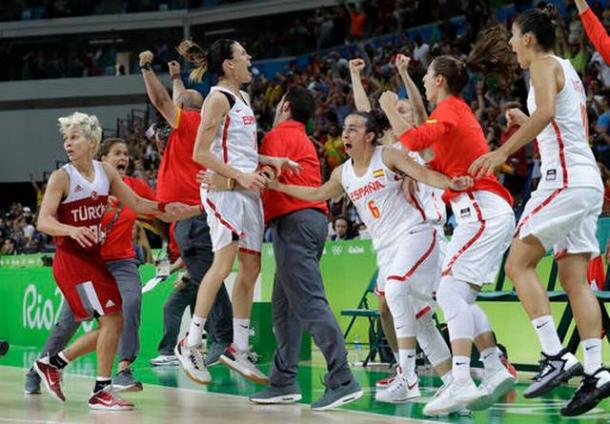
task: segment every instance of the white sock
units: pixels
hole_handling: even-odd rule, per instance
[[[443,383],[444,384],[448,384],[452,379],[452,371],[449,371],[440,377]]]
[[[582,340],[581,343],[583,348],[584,362],[584,372],[589,375],[593,375],[602,365],[602,358],[601,339],[592,338],[590,339]]]
[[[400,364],[400,356],[399,352],[393,352],[394,357],[397,364]]]
[[[186,343],[187,347],[192,347],[200,345],[202,342],[202,336],[204,328],[206,322],[206,318],[193,315],[189,329],[189,333],[188,334]]]
[[[504,367],[500,359],[499,355],[499,351],[495,345],[491,347],[487,348],[480,352],[480,357],[484,365],[484,368],[487,370],[493,371]]]
[[[452,361],[452,375],[455,382],[464,381],[470,379],[470,358],[465,356],[453,356]]]
[[[249,329],[250,319],[238,319],[234,318],[233,321],[234,340],[233,341],[236,348],[240,351],[245,351],[249,350]]]
[[[66,365],[70,363],[70,360],[67,359],[63,352],[64,351],[62,351],[58,353],[58,355],[62,360],[66,362]]]
[[[536,318],[531,321],[537,334],[543,351],[546,355],[553,356],[558,354],[563,348],[559,339],[553,320],[552,316],[547,315]]]
[[[400,359],[400,366],[402,371],[402,375],[410,382],[414,381],[417,377],[416,372],[416,349],[400,349],[399,353]]]

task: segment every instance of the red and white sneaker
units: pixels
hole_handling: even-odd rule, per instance
[[[380,389],[384,389],[388,387],[393,383],[397,376],[398,371],[398,367],[394,367],[392,375],[386,378],[380,380],[376,382],[376,388]]]
[[[48,357],[43,359],[39,359],[34,362],[34,368],[40,377],[51,396],[63,404],[66,400],[61,388],[62,371],[48,362]]]
[[[518,373],[515,367],[511,364],[506,356],[502,353],[501,352],[499,356],[502,363],[509,373],[513,376],[515,380],[515,384],[519,381],[518,374]]]
[[[261,385],[269,385],[269,378],[258,369],[251,358],[251,353],[247,350],[241,351],[236,348],[234,344],[229,344],[223,353],[220,357],[220,361],[249,380]]]
[[[93,393],[89,399],[88,404],[91,409],[100,410],[125,411],[133,410],[135,405],[122,399],[113,393],[112,389],[112,385],[109,385],[95,393]]]

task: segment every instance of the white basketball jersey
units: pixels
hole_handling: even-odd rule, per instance
[[[582,83],[577,73],[569,61],[552,55],[561,65],[564,75],[565,81],[563,89],[557,94],[554,117],[552,121],[537,137],[541,160],[541,178],[538,188],[545,189],[552,189],[576,187],[590,187],[603,189],[599,171],[594,157],[588,142],[588,128],[586,104],[586,94]],[[527,102],[530,117],[536,110],[536,103],[534,90],[530,86]]]
[[[244,101],[243,96],[246,93],[240,92],[241,96],[235,96],[231,91],[219,86],[215,86],[211,88],[210,93],[214,91],[220,91],[226,93],[232,97],[235,101],[231,108],[227,113],[223,122],[212,144],[211,149],[212,153],[226,164],[243,172],[255,172],[258,166],[257,128],[255,116],[250,106]]]
[[[416,208],[407,202],[402,191],[402,178],[386,166],[382,158],[383,146],[376,147],[367,171],[361,178],[355,175],[351,159],[343,163],[342,176],[342,186],[355,206],[360,217],[370,232],[374,248],[378,251],[391,245],[395,240],[419,225],[432,222],[426,213],[422,193],[426,196],[428,191],[424,190],[418,193],[418,204]]]

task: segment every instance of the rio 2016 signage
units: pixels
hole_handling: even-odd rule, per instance
[[[22,300],[22,324],[23,328],[31,330],[45,330],[49,331],[58,320],[64,306],[64,298],[59,288],[55,287],[52,298],[47,297],[39,290],[35,284],[29,283],[25,289]],[[94,321],[83,322],[83,330],[87,332],[91,331],[94,325]]]

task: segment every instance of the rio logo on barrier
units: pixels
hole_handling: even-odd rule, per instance
[[[25,290],[23,298],[22,311],[22,324],[24,328],[34,330],[50,330],[59,318],[61,312],[64,305],[64,299],[59,288],[56,287],[53,293],[54,299],[45,298],[39,293],[35,284],[29,284]],[[85,332],[89,332],[93,327],[93,322],[83,322],[83,328]]]

